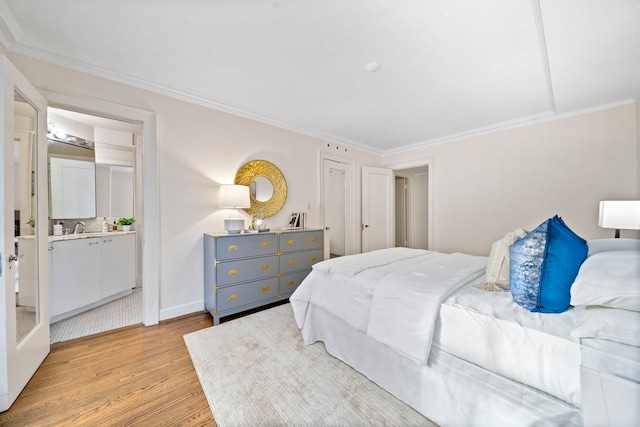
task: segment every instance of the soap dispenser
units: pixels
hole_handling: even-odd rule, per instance
[[[106,218],[103,218],[101,231],[104,233],[108,232],[108,224]]]

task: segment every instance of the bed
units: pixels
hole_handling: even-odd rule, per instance
[[[511,292],[488,292],[479,285],[486,282],[490,258],[456,253],[450,254],[403,248],[393,248],[319,262],[290,299],[296,321],[306,344],[322,341],[329,353],[348,364],[441,426],[485,426],[583,425],[581,370],[583,354],[580,340],[604,338],[577,329],[585,314],[598,304],[587,297],[580,310],[569,308],[552,314],[541,311],[533,312],[515,303]],[[588,258],[598,253],[624,251],[640,256],[640,241],[624,239],[588,242]],[[632,359],[640,354],[634,342],[619,343],[606,336],[603,341],[625,346]],[[627,379],[638,375],[638,365],[628,364],[620,368]]]

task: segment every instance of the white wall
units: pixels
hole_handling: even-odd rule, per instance
[[[462,251],[474,254],[488,255],[491,243],[515,228],[533,229],[544,220],[556,214],[560,215],[575,232],[585,238],[607,238],[613,236],[613,231],[597,227],[598,201],[608,199],[634,199],[638,193],[638,162],[636,128],[636,110],[634,103],[605,110],[552,120],[431,146],[417,150],[385,156],[384,162],[389,165],[416,162],[421,158],[430,159],[430,177],[433,190],[433,249],[445,252]],[[635,233],[623,230],[623,237],[634,237]]]
[[[245,162],[256,159],[268,160],[280,168],[288,183],[288,198],[281,212],[273,217],[267,218],[267,226],[273,228],[285,226],[292,211],[307,211],[307,203],[312,204],[308,214],[308,226],[319,226],[319,196],[318,171],[320,150],[356,160],[356,188],[360,188],[359,171],[362,165],[380,165],[381,157],[351,149],[346,152],[324,141],[128,86],[13,54],[9,54],[11,61],[38,88],[52,92],[100,99],[154,112],[158,115],[158,143],[160,226],[160,318],[164,319],[203,309],[203,260],[202,237],[204,232],[221,230],[228,211],[217,208],[217,189],[220,184],[233,182],[236,170]],[[361,205],[358,196],[356,206]],[[360,217],[359,207],[355,215]]]

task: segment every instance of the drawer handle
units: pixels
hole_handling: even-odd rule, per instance
[[[289,260],[288,263],[288,265],[294,265],[295,261],[293,260]]]
[[[290,241],[289,239],[287,243],[290,245],[294,245],[295,243],[295,242],[292,238]]]
[[[234,300],[238,298],[238,294],[231,294],[228,298],[228,300]]]
[[[295,281],[292,280],[288,282],[287,285],[291,286],[295,284]]]
[[[317,259],[316,255],[315,257],[314,255],[312,258],[311,256],[311,261],[316,261]]]
[[[315,243],[317,240],[317,238],[316,237],[312,237],[311,239],[312,240],[310,241]]]
[[[236,269],[231,269],[233,270],[229,270],[228,274],[231,275],[236,275],[238,274],[238,270]]]
[[[264,294],[264,292],[268,292],[270,290],[270,286],[265,286],[267,287],[263,287],[261,290]]]
[[[262,269],[266,270],[270,268],[270,265],[268,264],[263,264],[262,267]]]
[[[229,245],[228,248],[229,251],[236,251],[238,249],[237,245]]]
[[[262,247],[266,247],[270,246],[270,243],[266,241],[264,242],[262,242]]]

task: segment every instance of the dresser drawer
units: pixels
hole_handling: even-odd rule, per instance
[[[225,261],[218,263],[216,270],[216,285],[221,286],[253,280],[264,278],[277,275],[278,271],[278,256],[271,256],[248,259]]]
[[[217,310],[221,312],[245,305],[251,304],[258,301],[275,298],[278,292],[278,278],[274,277],[272,278],[230,286],[218,289],[216,294],[217,304]]]
[[[279,293],[284,296],[287,296],[293,293],[295,290],[302,282],[307,276],[311,270],[306,270],[287,274],[280,276],[279,289]]]
[[[232,259],[277,254],[277,235],[271,234],[255,235],[245,235],[218,237],[216,240],[216,259],[220,261]]]
[[[322,249],[322,243],[323,231],[304,231],[306,232],[284,233],[280,234],[280,250],[282,253],[286,252],[303,250],[314,249]]]
[[[323,252],[321,249],[318,250],[290,253],[285,253],[281,254],[279,262],[280,273],[285,274],[296,271],[311,269],[312,265],[322,260]]]

